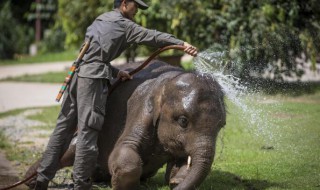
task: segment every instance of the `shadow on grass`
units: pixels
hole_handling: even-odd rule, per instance
[[[266,180],[260,179],[244,179],[237,175],[229,172],[218,170],[214,170],[209,174],[205,180],[198,189],[201,190],[232,190],[239,189],[244,190],[242,189],[249,190],[264,190],[273,187],[279,188],[279,189],[283,188],[283,185],[276,183],[270,182]],[[158,174],[141,185],[139,189],[144,190],[170,189],[164,180],[164,172],[158,172]]]
[[[210,173],[205,180],[197,190],[235,190],[239,189],[244,190],[264,190],[272,187],[279,189],[285,188],[281,184],[273,183],[266,180],[258,179],[244,179],[237,175],[232,173],[218,170],[215,170]],[[142,181],[139,190],[170,190],[169,186],[165,183],[164,176],[164,172],[160,170],[157,175],[145,181]],[[94,189],[107,190],[111,189],[110,183],[94,183],[93,188]],[[64,184],[54,185],[50,188],[59,189],[65,189],[72,188],[72,185]]]
[[[204,189],[209,190],[213,189],[218,190],[241,189],[252,190],[262,190],[267,189],[271,187],[276,187],[281,188],[282,185],[275,183],[270,182],[266,180],[260,179],[244,179],[237,175],[232,173],[219,170],[215,170],[210,173],[202,184],[199,189]]]

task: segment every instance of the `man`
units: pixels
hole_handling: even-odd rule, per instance
[[[84,190],[92,188],[90,178],[95,166],[98,153],[97,142],[98,134],[104,122],[105,108],[107,96],[108,80],[117,77],[125,80],[133,78],[125,71],[120,71],[110,65],[110,62],[117,57],[127,48],[132,44],[143,44],[158,47],[163,47],[169,45],[186,45],[185,52],[192,55],[197,55],[197,49],[189,44],[178,39],[169,34],[147,29],[136,24],[133,19],[139,9],[147,9],[148,7],[142,0],[115,0],[115,10],[102,14],[88,28],[86,34],[86,40],[91,39],[90,46],[83,59],[66,92],[62,105],[61,111],[58,118],[56,127],[50,139],[42,160],[38,169],[37,183],[34,189],[47,189],[48,183],[54,176],[59,166],[59,160],[67,148],[77,127],[78,127],[78,137],[76,147],[75,159],[73,169],[74,185],[74,189]]]

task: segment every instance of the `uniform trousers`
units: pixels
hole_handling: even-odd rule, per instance
[[[60,159],[68,148],[69,145],[76,131],[77,131],[77,137],[75,159],[73,167],[74,189],[84,190],[92,188],[90,178],[95,167],[98,154],[98,149],[97,144],[98,134],[101,129],[104,122],[105,108],[107,97],[108,83],[107,79],[99,79],[85,78],[79,77],[76,72],[69,86],[65,93],[62,104],[61,110],[58,117],[56,126],[50,138],[37,171],[38,172],[37,181],[47,182],[53,179],[58,169],[61,169]]]

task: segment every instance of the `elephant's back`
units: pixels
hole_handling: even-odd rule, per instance
[[[144,78],[146,79],[158,77],[162,74],[164,73],[177,72],[175,71],[184,72],[184,70],[183,69],[179,67],[173,66],[164,62],[157,60],[153,60],[144,68],[139,71],[135,74],[134,73],[134,78]],[[126,64],[118,67],[118,69],[129,71],[129,72],[134,70],[139,67],[142,63],[132,63],[130,64]]]
[[[100,133],[98,145],[100,154],[99,159],[100,164],[107,164],[106,160],[110,154],[112,150],[114,145],[121,134],[124,128],[126,122],[128,101],[130,99],[137,94],[145,93],[144,90],[147,91],[151,88],[156,88],[156,85],[159,85],[163,80],[171,78],[176,76],[184,72],[181,68],[175,67],[160,61],[153,61],[145,68],[134,75],[132,80],[123,82],[118,85],[112,92],[108,97],[107,101],[106,110],[105,122],[103,127]],[[119,69],[130,71],[138,67],[140,64],[130,64],[123,66]],[[107,168],[107,165],[103,166]]]

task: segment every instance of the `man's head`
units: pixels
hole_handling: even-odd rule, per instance
[[[146,10],[148,7],[148,5],[144,2],[141,0],[127,0],[128,1],[133,1],[137,3],[138,4],[138,8],[143,9],[141,10]],[[122,2],[125,1],[127,1],[125,0],[114,0],[114,8],[118,8],[120,7]]]
[[[124,16],[125,17],[131,20],[133,20],[134,17],[138,11],[138,7],[139,8],[144,10],[148,8],[148,5],[146,4],[141,0],[115,0],[114,3],[114,8],[118,8]]]

